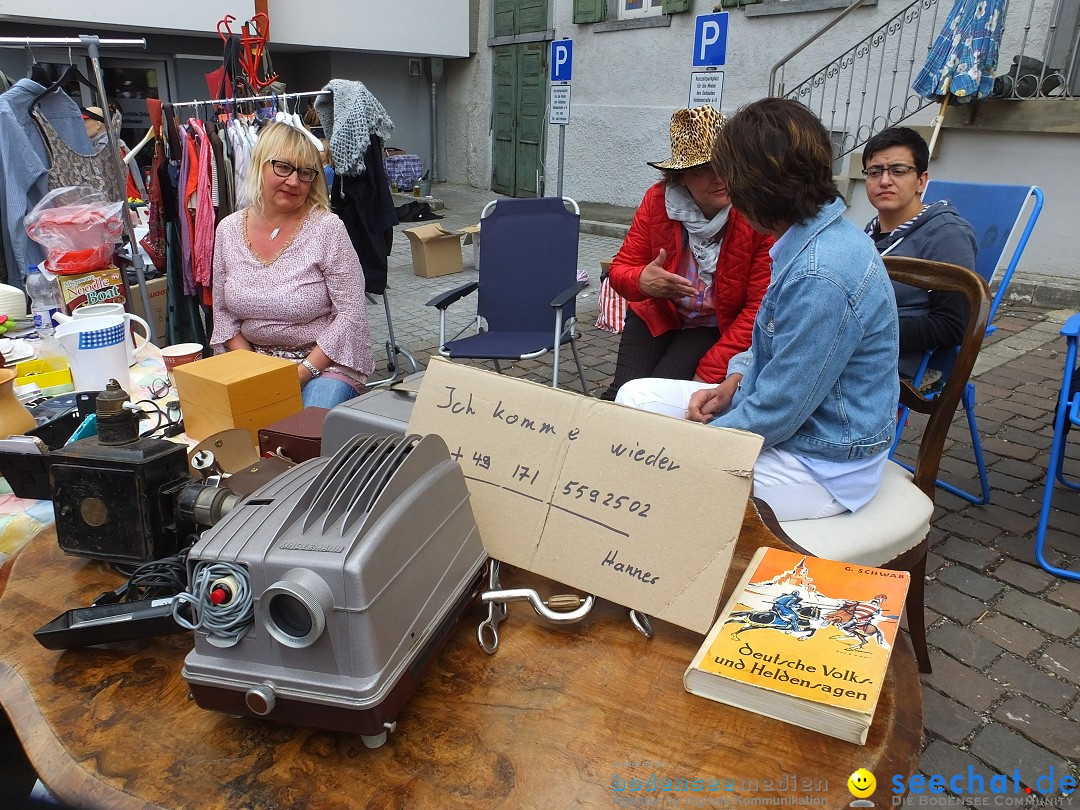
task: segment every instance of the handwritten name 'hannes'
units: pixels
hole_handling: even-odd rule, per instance
[[[493,408],[491,417],[510,426],[516,426],[522,429],[542,434],[557,434],[555,426],[545,421],[538,421],[528,416],[514,412],[508,412],[501,399]],[[447,398],[445,402],[437,406],[438,409],[447,409],[454,414],[476,415],[476,411],[473,407],[473,394],[469,393],[466,400],[462,401],[455,397],[456,387],[450,386],[444,386],[447,392]],[[567,437],[571,442],[579,437],[580,429],[575,427],[568,431]]]

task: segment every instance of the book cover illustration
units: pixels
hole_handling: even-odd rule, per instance
[[[907,572],[885,570],[805,556],[778,549],[760,549],[691,668],[807,700],[862,712],[873,713],[896,635],[909,580]]]

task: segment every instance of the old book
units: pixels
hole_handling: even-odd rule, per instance
[[[805,556],[774,548],[761,548],[754,556],[743,577],[684,675],[684,687],[691,693],[849,741],[864,745],[884,679],[911,575],[905,573]]]

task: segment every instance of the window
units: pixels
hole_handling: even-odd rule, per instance
[[[664,4],[663,0],[619,0],[619,6],[618,13],[619,19],[627,19],[647,16],[658,15],[662,13]]]

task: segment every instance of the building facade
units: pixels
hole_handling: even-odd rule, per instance
[[[692,74],[706,69],[694,66],[697,17],[727,10],[727,31],[720,106],[726,112],[774,92],[796,93],[804,79],[828,89],[827,100],[813,90],[799,97],[821,115],[840,142],[902,120],[906,125],[929,127],[941,106],[910,97],[910,82],[952,6],[952,0],[867,0],[772,76],[776,63],[831,21],[852,0],[482,0],[478,17],[478,49],[472,58],[447,62],[448,180],[519,196],[556,192],[559,168],[559,127],[547,123],[550,42],[572,39],[571,103],[563,153],[563,193],[578,200],[634,206],[658,174],[645,163],[667,156],[670,112],[689,104]],[[1024,272],[1080,279],[1080,271],[1060,247],[1080,207],[1080,193],[1061,167],[1074,164],[1080,140],[1080,106],[1075,45],[1078,21],[1053,0],[1009,0],[998,73],[1008,74],[1015,56],[1038,73],[1036,90],[966,106],[949,105],[931,165],[931,175],[943,179],[1040,185],[1048,202],[1023,259]],[[859,148],[837,163],[856,222],[871,218],[861,185]],[[852,88],[851,70],[874,75],[873,82]],[[834,75],[846,76],[843,88],[828,84]]]

